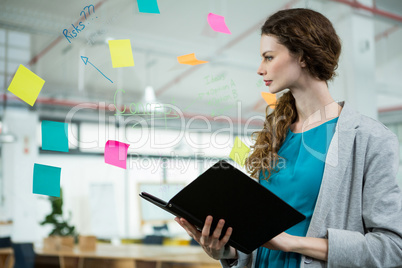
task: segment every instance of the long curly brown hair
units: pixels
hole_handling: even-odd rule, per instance
[[[280,44],[284,45],[289,51],[291,55],[305,62],[308,73],[312,76],[322,81],[327,81],[332,79],[336,75],[335,71],[338,66],[338,61],[341,51],[341,42],[331,22],[323,15],[315,11],[308,9],[299,8],[279,11],[269,17],[261,28],[261,35],[266,35],[275,36]],[[284,157],[279,156],[278,152],[286,137],[289,127],[297,118],[297,113],[295,99],[290,91],[281,96],[278,100],[273,111],[269,113],[270,104],[266,108],[266,117],[262,131],[253,132],[252,137],[255,143],[251,148],[252,152],[246,161],[246,170],[250,173],[252,177],[257,178],[258,173],[262,171],[265,179],[268,180],[273,172],[278,172],[277,164],[279,159]],[[268,176],[266,176],[266,171],[268,171]]]

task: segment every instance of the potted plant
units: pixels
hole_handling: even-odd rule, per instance
[[[65,250],[72,250],[74,246],[74,242],[76,241],[78,235],[76,232],[75,227],[69,224],[69,222],[71,219],[71,212],[69,212],[69,217],[66,221],[63,217],[63,198],[62,189],[60,189],[60,197],[53,197],[49,196],[47,199],[50,201],[52,209],[51,213],[47,215],[40,225],[50,224],[53,225],[53,229],[50,233],[48,237],[44,239],[44,250],[54,250],[58,251]]]
[[[82,251],[96,251],[96,240],[97,240],[96,236],[89,235],[83,236],[85,235],[80,235],[79,238],[79,250]]]

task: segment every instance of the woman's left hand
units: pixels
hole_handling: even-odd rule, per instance
[[[262,246],[272,250],[280,250],[285,252],[289,252],[293,251],[296,240],[297,237],[295,236],[290,235],[284,232],[281,233],[264,244]]]

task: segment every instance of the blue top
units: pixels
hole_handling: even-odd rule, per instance
[[[332,139],[338,119],[337,117],[307,131],[300,133],[294,133],[289,129],[285,140],[278,153],[283,159],[279,158],[276,167],[280,170],[276,173],[272,173],[268,181],[265,179],[261,171],[259,178],[259,183],[268,189],[301,213],[306,216],[305,220],[286,230],[287,234],[305,237],[313,214],[323,175],[325,164],[325,160],[329,145]],[[299,267],[301,255],[299,253],[270,250],[264,247],[260,247],[257,254],[256,265],[257,268],[262,267]]]

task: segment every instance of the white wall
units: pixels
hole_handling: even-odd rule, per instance
[[[3,180],[4,203],[0,208],[0,221],[13,220],[13,225],[11,230],[3,228],[0,231],[1,236],[11,235],[14,241],[30,241],[39,242],[51,232],[51,226],[40,226],[39,224],[51,210],[50,203],[45,195],[32,194],[33,168],[34,163],[38,163],[53,166],[61,167],[61,187],[63,188],[64,202],[63,211],[66,219],[72,211],[72,218],[71,222],[77,229],[80,234],[88,235],[93,234],[94,225],[103,223],[91,222],[90,196],[89,188],[91,184],[109,183],[113,185],[114,191],[113,196],[114,210],[109,217],[115,217],[116,226],[109,226],[110,229],[114,229],[115,238],[134,237],[141,237],[143,233],[140,227],[139,198],[137,191],[137,182],[151,181],[161,183],[161,175],[150,176],[146,170],[138,169],[138,165],[130,165],[128,160],[127,171],[104,163],[103,155],[99,156],[79,156],[66,153],[54,154],[39,154],[37,140],[38,117],[35,112],[26,110],[17,110],[9,109],[5,118],[5,122],[11,132],[16,134],[17,142],[3,145]],[[99,214],[105,213],[104,208],[99,207]],[[130,218],[126,217],[126,208],[130,213]],[[127,202],[124,196],[127,192]]]
[[[2,152],[4,188],[4,204],[0,209],[0,218],[3,220],[12,219],[13,223],[11,233],[13,241],[33,241],[37,240],[45,230],[41,231],[37,223],[40,219],[41,215],[46,208],[46,203],[39,199],[32,193],[33,167],[37,159],[38,153],[36,138],[36,131],[38,118],[36,113],[26,110],[20,110],[8,109],[4,121],[7,125],[10,132],[14,133],[17,137],[17,142],[9,144],[3,144]]]
[[[52,165],[58,166],[62,168],[61,188],[63,188],[64,210],[64,214],[68,216],[68,211],[72,211],[72,222],[81,234],[93,234],[92,227],[90,205],[90,191],[89,193],[90,184],[112,183],[114,186],[114,191],[115,215],[109,215],[112,217],[117,217],[117,226],[110,226],[110,228],[117,229],[120,237],[124,236],[124,210],[125,206],[124,193],[124,172],[128,172],[120,168],[105,164],[102,156],[70,156],[67,152],[65,156],[59,155],[39,155],[40,161]],[[101,206],[98,210],[102,210]]]

